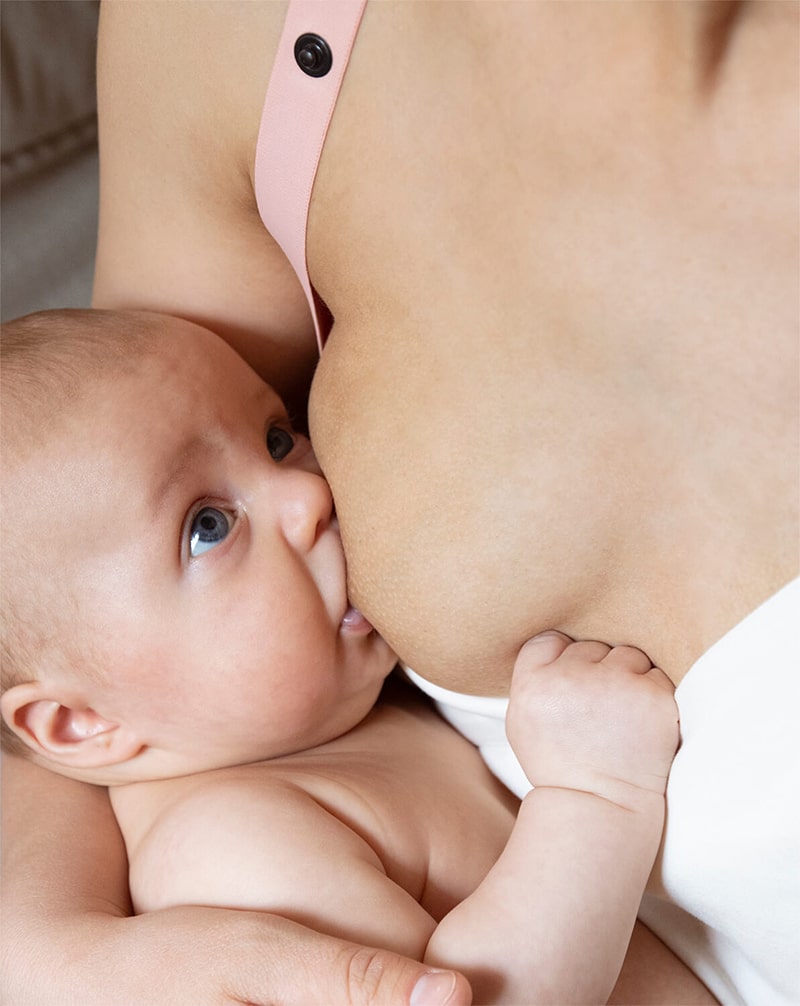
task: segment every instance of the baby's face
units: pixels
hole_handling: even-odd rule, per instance
[[[178,767],[188,772],[275,756],[322,743],[350,729],[367,714],[395,660],[387,645],[349,605],[343,551],[329,491],[306,438],[293,432],[280,399],[221,339],[187,322],[170,322],[158,350],[130,374],[101,384],[75,418],[65,421],[50,443],[31,498],[39,500],[29,533],[32,555],[43,557],[57,578],[64,572],[76,600],[74,631],[90,634],[102,659],[104,717],[125,722],[140,732],[143,744],[179,753]]]

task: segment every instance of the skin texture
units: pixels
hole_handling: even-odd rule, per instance
[[[309,263],[313,282],[337,319],[313,388],[311,416],[315,447],[333,489],[349,563],[351,597],[416,670],[445,685],[479,693],[505,694],[519,646],[537,630],[556,627],[578,637],[634,641],[677,683],[714,640],[796,574],[797,508],[797,4],[584,4],[541,4],[380,4],[369,7],[324,151],[309,223]],[[251,178],[259,111],[283,13],[281,4],[110,6],[103,15],[100,58],[102,189],[96,304],[157,308],[211,322],[300,408],[316,354],[300,289],[254,211]],[[74,831],[66,823],[35,869],[24,854],[28,831],[59,785],[25,768],[37,800],[4,845],[4,869],[23,870],[36,897],[72,872],[89,877]],[[22,908],[14,974],[36,983],[37,923]],[[71,902],[78,913],[109,895],[89,880]],[[75,813],[88,823],[98,811],[76,793],[58,822]],[[291,1000],[293,985],[275,977],[273,998]],[[332,971],[327,998],[348,1000]],[[21,880],[14,906],[34,903]]]

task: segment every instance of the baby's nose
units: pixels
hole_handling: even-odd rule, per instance
[[[296,470],[284,473],[278,493],[279,498],[278,503],[282,530],[285,537],[295,549],[306,552],[312,548],[320,534],[330,523],[333,511],[333,502],[331,493],[327,483],[323,477],[312,472]]]

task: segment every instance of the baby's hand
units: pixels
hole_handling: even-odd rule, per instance
[[[624,805],[642,792],[662,794],[679,740],[678,714],[672,682],[639,650],[628,646],[612,647],[600,642],[575,642],[562,633],[548,632],[530,639],[521,650],[514,668],[506,726],[509,740],[532,785],[587,791]]]

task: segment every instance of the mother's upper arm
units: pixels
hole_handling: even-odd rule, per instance
[[[93,304],[98,307],[132,307],[166,311],[208,325],[229,340],[286,397],[305,391],[317,356],[307,304],[290,264],[260,222],[253,193],[252,165],[263,96],[280,27],[281,5],[241,3],[145,3],[104,3],[98,41],[98,92],[100,143],[100,218]]]

